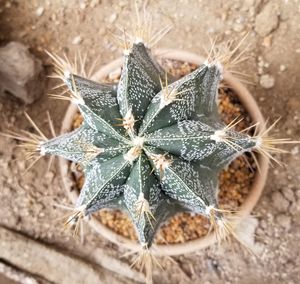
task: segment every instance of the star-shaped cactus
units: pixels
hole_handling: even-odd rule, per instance
[[[23,130],[21,133],[10,131],[2,135],[22,141],[29,160],[33,160],[29,168],[45,155],[57,155],[81,165],[85,175],[85,182],[73,211],[66,221],[66,225],[73,227],[78,231],[78,225],[83,218],[103,208],[120,208],[127,212],[135,226],[141,248],[140,254],[134,263],[140,264],[141,268],[145,270],[147,283],[151,283],[152,263],[157,263],[149,249],[160,225],[171,216],[181,211],[189,211],[203,215],[210,220],[216,239],[220,241],[229,237],[239,238],[235,232],[238,216],[232,216],[232,211],[221,210],[218,205],[218,173],[236,157],[247,151],[255,151],[273,161],[280,163],[272,154],[287,152],[277,146],[281,144],[300,142],[270,137],[269,133],[276,123],[267,128],[263,125],[256,129],[252,137],[246,132],[257,124],[239,132],[234,131],[234,127],[240,120],[233,120],[228,126],[221,122],[217,110],[217,99],[219,84],[223,76],[223,67],[219,61],[225,64],[229,62],[237,48],[222,56],[219,49],[212,49],[208,60],[191,73],[177,80],[168,75],[153,58],[150,52],[141,39],[146,35],[132,37],[129,43],[125,40],[124,49],[125,58],[120,80],[117,84],[105,84],[91,81],[74,70],[68,60],[49,54],[54,59],[58,78],[64,80],[62,86],[66,87],[70,96],[51,95],[56,98],[70,101],[78,106],[84,121],[82,125],[74,131],[49,140],[26,113],[27,118],[38,134]],[[148,30],[137,28],[137,35]],[[234,64],[240,60],[233,60]]]
[[[149,50],[143,43],[135,43],[126,54],[120,80],[117,85],[102,84],[88,80],[63,69],[62,77],[71,94],[71,100],[76,103],[84,119],[83,125],[74,131],[44,142],[40,144],[41,153],[58,155],[80,164],[84,170],[85,182],[76,205],[75,213],[67,221],[73,224],[83,217],[104,208],[117,206],[128,212],[135,226],[140,243],[145,248],[149,248],[158,228],[168,217],[181,210],[187,210],[198,213],[210,218],[222,219],[222,213],[218,212],[217,190],[218,192],[217,178],[219,171],[236,156],[256,146],[256,141],[246,134],[233,131],[232,125],[226,126],[219,119],[217,109],[217,100],[218,86],[222,76],[222,69],[218,63],[204,63],[198,69],[178,80],[171,79],[152,57]]]

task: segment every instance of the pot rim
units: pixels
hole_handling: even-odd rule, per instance
[[[231,74],[225,71],[224,74],[224,79],[237,96],[249,114],[254,123],[259,123],[258,127],[262,129],[265,125],[265,120],[254,98],[242,83]],[[239,212],[242,218],[247,217],[254,208],[260,197],[266,182],[269,164],[269,160],[266,156],[259,155],[258,160],[260,171],[256,173],[251,187],[250,192],[245,201],[239,208]],[[166,244],[161,245],[153,244],[153,253],[156,255],[165,255],[169,256],[190,253],[208,247],[216,242],[214,235],[210,233],[204,237],[178,244]],[[118,234],[107,227],[94,217],[92,215],[88,222],[95,231],[110,241],[126,249],[137,251],[141,247],[138,243],[128,239]],[[153,53],[157,57],[186,62],[198,65],[204,62],[204,58],[196,54],[186,51],[171,49],[160,49]],[[68,171],[68,161],[59,157],[59,165],[63,186],[72,202],[76,202],[79,193],[70,190],[73,181]],[[100,81],[113,71],[121,67],[123,63],[123,58],[119,58],[102,67],[90,78],[95,81]],[[74,116],[78,109],[76,105],[70,103],[63,120],[61,130],[61,134],[70,131]]]

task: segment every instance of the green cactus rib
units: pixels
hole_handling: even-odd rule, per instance
[[[188,120],[179,121],[179,122],[171,126],[160,129],[150,134],[145,137],[145,144],[154,146],[188,161],[201,161],[201,164],[210,167],[214,167],[219,164],[228,163],[232,156],[236,154],[237,150],[244,151],[255,146],[252,138],[232,131],[227,131],[228,139],[234,141],[231,148],[223,143],[216,143],[212,138],[215,132],[224,128],[225,126],[220,123],[214,123],[210,126],[202,122],[200,117],[200,121]]]
[[[123,190],[122,186],[126,181],[130,172],[131,167],[130,163],[125,159],[123,155],[120,155],[107,161],[102,163],[95,161],[88,166],[85,171],[86,177],[86,181],[81,191],[77,204],[77,206],[85,206],[85,208],[90,208],[96,203],[103,201],[104,202],[111,200],[115,198],[121,194]]]
[[[118,85],[101,84],[90,81],[75,74],[67,74],[64,79],[69,89],[76,99],[75,101],[84,119],[83,125],[71,133],[65,134],[42,143],[40,147],[43,154],[54,154],[81,164],[84,170],[85,181],[76,205],[83,214],[74,214],[74,222],[82,215],[89,215],[103,208],[121,208],[129,214],[135,226],[140,243],[144,246],[150,247],[159,226],[171,216],[182,210],[192,211],[209,217],[209,208],[218,208],[217,194],[218,190],[217,178],[220,169],[238,155],[255,147],[256,143],[251,137],[243,133],[238,133],[220,121],[217,111],[217,92],[222,73],[218,64],[204,64],[190,74],[176,81],[167,76],[162,68],[156,63],[143,43],[134,44],[126,56]]]
[[[120,112],[124,118],[129,111],[132,111],[133,116],[137,120],[134,126],[136,132],[137,131],[145,113],[152,99],[161,89],[160,82],[160,78],[165,76],[164,72],[152,58],[146,48],[143,44],[138,44],[133,46],[131,52],[127,55],[125,55],[125,62],[122,74],[118,88],[117,97],[120,108]]]
[[[72,74],[64,80],[71,91],[77,93],[81,97],[82,101],[77,102],[80,111],[86,123],[92,128],[122,142],[128,142],[124,136],[126,134],[124,129],[115,125],[122,119],[120,113],[116,93],[116,86],[105,84],[99,84]]]
[[[97,157],[98,162],[104,162],[116,156],[122,154],[126,150],[130,149],[130,145],[125,145],[119,141],[109,137],[106,134],[99,132],[92,128],[86,123],[85,123],[74,131],[65,135],[56,138],[48,141],[43,144],[43,147],[45,154],[58,155],[64,158],[80,164],[83,167]]]
[[[154,230],[154,224],[156,224],[156,213],[162,198],[159,181],[151,173],[152,169],[147,158],[144,154],[141,154],[134,165],[125,185],[124,196],[125,205],[136,227],[139,236],[140,242],[145,243],[149,245],[149,240],[153,240]]]
[[[207,207],[217,205],[216,197],[217,191],[217,175],[211,170],[198,163],[192,163],[184,160],[172,155],[168,154],[167,159],[171,161],[170,165],[166,167],[162,176],[158,168],[154,173],[161,182],[162,190],[168,195],[194,212],[206,215],[206,211]],[[163,153],[156,148],[152,148],[147,147],[146,150],[147,155],[151,157],[154,153]]]
[[[150,133],[156,130],[172,125],[178,121],[190,118],[197,115],[199,116],[203,115],[207,116],[212,115],[216,115],[216,102],[215,104],[218,84],[220,77],[220,72],[216,65],[211,67],[206,65],[202,65],[192,73],[173,83],[156,95],[149,106],[140,129],[140,135],[146,133]],[[160,99],[166,96],[165,100]],[[175,97],[173,101],[171,97]],[[169,96],[171,99],[167,100]]]

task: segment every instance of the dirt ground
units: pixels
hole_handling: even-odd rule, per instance
[[[280,137],[290,137],[295,140],[300,138],[300,0],[261,0],[229,1],[191,0],[152,0],[147,4],[154,13],[154,26],[160,27],[162,23],[157,17],[163,18],[166,23],[172,23],[173,28],[170,34],[163,38],[157,47],[177,48],[203,54],[203,45],[207,45],[209,37],[219,36],[222,40],[239,39],[249,31],[248,37],[250,60],[241,64],[240,69],[248,73],[256,84],[247,86],[258,102],[264,115],[272,122],[281,117],[275,131]],[[300,283],[300,164],[299,145],[287,147],[292,153],[278,157],[286,166],[271,168],[263,195],[254,211],[258,222],[256,227],[255,250],[258,254],[258,259],[246,253],[237,245],[225,246],[220,249],[212,248],[168,259],[161,259],[164,270],[154,270],[155,283],[238,283],[242,284],[263,283]],[[52,0],[38,1],[0,0],[0,43],[4,44],[13,40],[27,44],[35,55],[42,60],[47,72],[50,72],[50,61],[43,49],[61,54],[66,53],[71,56],[79,49],[84,52],[88,52],[90,62],[99,57],[100,66],[120,56],[121,52],[112,42],[110,32],[117,25],[128,25],[128,18],[134,15],[130,1],[89,0]],[[57,164],[46,174],[47,160],[42,160],[27,173],[23,174],[25,168],[24,155],[14,143],[0,136],[0,225],[13,230],[89,261],[94,262],[91,252],[96,247],[117,260],[122,253],[116,246],[96,234],[85,225],[85,244],[73,238],[71,233],[64,230],[59,219],[67,213],[53,204],[70,204],[60,182]],[[22,114],[27,111],[37,124],[50,135],[45,113],[48,109],[54,121],[56,131],[59,132],[61,120],[68,104],[49,99],[45,94],[41,99],[31,105],[25,105],[16,99],[8,96],[0,97],[0,131],[28,129],[29,125]],[[274,80],[274,86],[266,89],[265,75],[270,75]],[[53,83],[49,81],[48,86],[49,90]],[[127,259],[121,259],[125,266]],[[135,283],[134,279],[127,283]]]

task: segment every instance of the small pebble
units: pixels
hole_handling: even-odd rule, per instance
[[[251,7],[249,10],[248,15],[250,17],[250,21],[253,22],[255,21],[255,16],[254,18],[255,14],[255,7]]]
[[[80,9],[84,10],[86,7],[86,3],[83,1],[79,3],[79,5]]]
[[[300,147],[296,146],[292,148],[291,153],[293,155],[297,155],[299,152],[299,148]]]
[[[26,104],[30,104],[39,98],[44,94],[44,70],[41,61],[33,56],[34,55],[29,52],[28,47],[18,42],[11,42],[0,48],[0,63],[1,61],[0,70],[0,95],[10,94],[8,96],[14,96],[22,100]]]
[[[280,71],[283,72],[286,70],[286,66],[282,64],[281,66],[280,64]]]
[[[256,16],[255,25],[255,30],[260,36],[264,37],[268,35],[278,27],[279,23],[279,19],[277,10],[274,6],[274,5],[271,0],[270,2],[266,4],[260,13]]]
[[[118,2],[118,5],[122,8],[126,6],[127,4],[127,2],[122,0]]]
[[[269,48],[267,47],[271,47],[272,43],[272,35],[268,35],[270,36],[266,36],[263,40],[262,44],[263,46]]]
[[[99,4],[99,0],[92,0],[90,3],[90,7],[93,8],[94,8]]]
[[[221,16],[221,20],[224,21],[226,21],[228,15],[226,11],[222,12]]]
[[[247,11],[252,8],[255,4],[255,0],[244,0],[243,3],[243,5],[241,11]]]
[[[46,176],[44,176],[47,181],[48,182],[52,182],[55,175],[54,172],[50,171],[49,171],[44,175]]]
[[[36,11],[36,15],[39,17],[43,15],[44,11],[44,7],[40,6],[41,7],[38,7]]]
[[[291,202],[294,202],[295,201],[295,197],[294,192],[291,188],[286,188],[283,190],[283,194],[286,199]]]
[[[244,25],[240,23],[236,23],[235,25],[234,23],[233,30],[236,32],[242,32],[244,29]]]
[[[73,45],[77,45],[81,43],[82,41],[82,40],[81,36],[77,36],[73,38],[72,43]]]
[[[114,13],[109,17],[108,22],[112,24],[113,23],[115,22],[117,18],[117,14],[115,13]]]
[[[297,197],[297,199],[299,199],[300,201],[300,189],[298,189],[295,193]]]
[[[287,230],[287,231],[290,230],[291,226],[291,217],[287,215],[283,214],[279,214],[276,218],[277,221],[279,225]]]
[[[57,19],[57,17],[55,13],[53,13],[50,18],[52,21],[56,21]]]
[[[289,206],[289,202],[285,199],[281,192],[277,191],[273,193],[271,197],[273,206],[281,212],[286,212]]]
[[[264,62],[261,58],[261,60],[259,59],[258,65],[259,67],[263,67],[264,66]]]
[[[263,88],[268,89],[272,88],[273,86],[274,88],[275,82],[275,78],[272,76],[268,74],[265,74],[260,77],[260,84]]]

